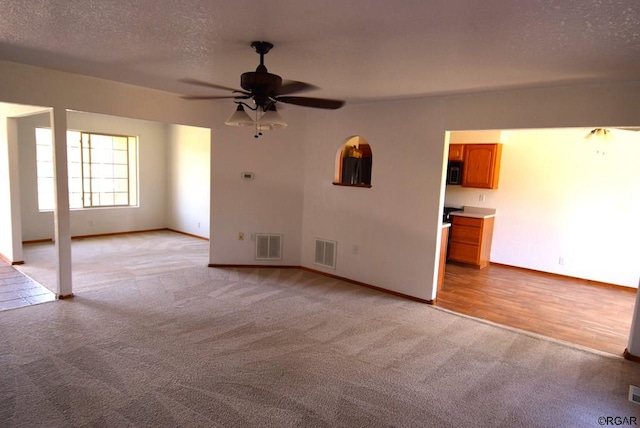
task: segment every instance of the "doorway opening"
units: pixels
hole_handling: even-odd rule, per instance
[[[443,290],[437,299],[443,301],[452,282],[465,281],[459,277],[468,273],[466,280],[496,282],[512,268],[521,272],[511,283],[503,282],[502,294],[509,295],[520,281],[528,285],[562,279],[582,281],[585,287],[596,283],[622,291],[623,295],[635,295],[640,271],[637,261],[640,256],[640,227],[625,220],[640,217],[640,171],[636,166],[640,153],[640,131],[612,127],[602,136],[592,132],[594,128],[465,131],[448,133],[448,144],[499,143],[503,145],[499,184],[496,190],[447,185],[445,189],[444,206],[457,208],[474,207],[496,209],[491,250],[489,272],[465,270],[467,266],[446,264]],[[518,321],[500,320],[496,314],[493,321],[521,328],[535,323],[524,308],[531,308],[549,296],[542,286],[539,292],[531,292],[527,301],[523,301]],[[558,331],[562,330],[566,321],[562,315],[549,313]],[[628,312],[618,318],[622,324],[630,322],[633,309],[632,305]],[[583,309],[567,301],[567,311],[580,313]],[[596,310],[601,314],[607,310],[599,300]],[[553,311],[549,308],[539,308],[540,312]],[[476,275],[487,275],[484,280]],[[627,335],[621,339],[626,343]],[[622,354],[624,346],[617,353]]]

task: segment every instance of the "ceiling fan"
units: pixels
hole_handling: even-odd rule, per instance
[[[233,99],[238,106],[235,114],[239,113],[249,118],[250,123],[245,119],[231,118],[225,123],[236,126],[251,125],[262,126],[262,129],[274,129],[286,126],[285,122],[277,114],[275,108],[276,103],[283,103],[322,109],[339,109],[346,102],[342,100],[294,96],[290,94],[319,89],[315,86],[304,82],[284,80],[276,74],[269,73],[264,63],[264,57],[273,47],[272,43],[264,41],[252,41],[251,46],[260,56],[260,63],[255,71],[246,72],[241,74],[240,83],[242,89],[237,89],[193,79],[180,79],[184,83],[227,91],[231,91],[233,95],[186,95],[181,97],[188,100]],[[244,111],[243,106],[257,112],[261,110],[265,114],[258,120],[252,121]],[[268,121],[261,118],[275,113],[280,121]]]
[[[614,129],[624,131],[629,131],[636,132],[640,131],[640,128],[632,127],[604,128],[598,127],[591,130],[585,137],[586,140],[593,137],[597,137],[601,139],[607,139],[611,133],[611,129]]]

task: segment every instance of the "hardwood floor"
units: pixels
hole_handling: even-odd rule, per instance
[[[637,289],[614,286],[499,265],[490,265],[482,270],[464,265],[448,263],[445,270],[444,284],[436,299],[435,305],[456,312],[614,354],[621,356],[627,346]]]

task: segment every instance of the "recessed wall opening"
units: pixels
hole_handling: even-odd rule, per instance
[[[341,146],[336,155],[334,184],[338,185],[360,187],[371,187],[372,169],[373,157],[371,147],[366,139],[361,136],[355,136],[348,139],[343,146]]]

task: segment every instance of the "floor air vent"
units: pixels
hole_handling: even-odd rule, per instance
[[[282,239],[283,235],[279,234],[256,234],[256,247],[255,260],[282,260]]]
[[[336,257],[337,241],[332,241],[315,238],[315,251],[314,262],[315,264],[330,268],[335,269]]]
[[[629,400],[637,404],[640,404],[640,387],[632,385],[630,385],[629,392]]]

